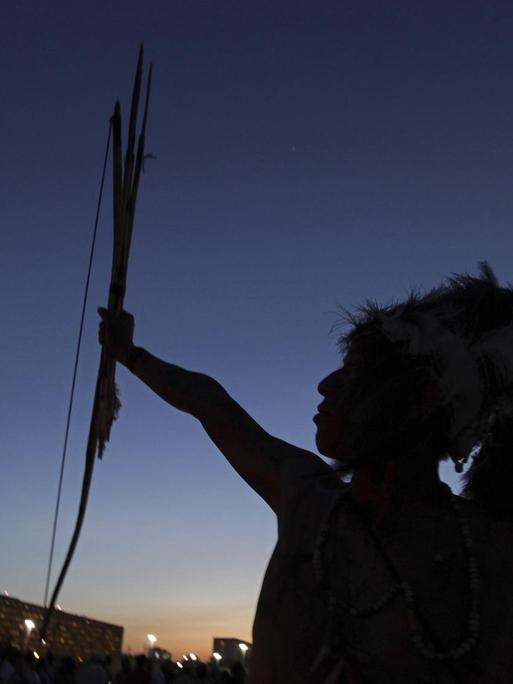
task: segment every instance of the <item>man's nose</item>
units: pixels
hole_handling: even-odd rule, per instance
[[[338,382],[338,377],[339,371],[334,371],[323,379],[318,386],[318,391],[322,396],[326,397],[336,386]]]

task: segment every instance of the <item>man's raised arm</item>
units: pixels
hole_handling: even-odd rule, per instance
[[[105,309],[98,309],[102,320],[100,327],[100,341],[111,355],[124,365],[151,389],[172,406],[193,416],[199,420],[212,440],[239,474],[268,504],[278,515],[281,507],[282,478],[288,459],[298,459],[298,468],[306,467],[313,472],[326,470],[327,466],[313,454],[293,446],[270,435],[231,397],[217,381],[207,375],[187,370],[175,365],[164,362],[144,349],[133,344],[134,317],[124,312],[119,319],[110,318]]]

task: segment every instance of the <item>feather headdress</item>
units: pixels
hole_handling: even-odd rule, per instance
[[[500,286],[488,263],[480,263],[480,277],[468,275],[454,276],[441,286],[423,295],[414,293],[404,303],[385,306],[369,303],[350,318],[353,328],[340,339],[341,347],[347,349],[361,336],[378,331],[388,340],[401,346],[403,353],[422,364],[438,384],[444,409],[449,417],[449,451],[460,472],[473,449],[489,440],[493,423],[500,417],[513,417],[513,288]]]

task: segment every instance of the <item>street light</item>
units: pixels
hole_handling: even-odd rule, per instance
[[[189,658],[193,661],[197,661],[197,657],[194,653],[190,653],[189,656]]]
[[[157,637],[153,634],[149,633],[148,635],[147,633],[147,638],[150,644],[149,652],[148,655],[150,655],[150,651],[154,648],[154,645],[157,641]]]
[[[213,652],[213,657],[216,661],[218,664],[221,659],[222,659],[222,655],[217,652]]]
[[[242,663],[245,667],[246,652],[247,653],[249,647],[244,643],[239,643],[238,646],[242,653]]]
[[[25,619],[24,623],[25,623],[26,630],[27,634],[26,633],[25,649],[27,648],[31,633],[31,632],[35,627],[35,623],[30,619]]]

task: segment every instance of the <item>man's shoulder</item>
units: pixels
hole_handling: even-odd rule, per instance
[[[281,473],[284,502],[287,506],[299,497],[303,501],[311,501],[317,498],[325,498],[330,491],[338,491],[345,486],[342,482],[341,476],[320,457],[313,453],[287,444],[285,457],[282,463]]]
[[[308,533],[314,534],[332,500],[347,486],[342,481],[340,475],[324,461],[313,453],[296,448],[291,450],[282,468],[282,497],[280,510],[278,513],[280,538],[284,533],[297,535],[302,527],[301,537]]]

